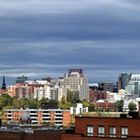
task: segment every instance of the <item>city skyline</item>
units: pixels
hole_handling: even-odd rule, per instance
[[[0,55],[0,78],[4,75],[6,76],[6,80],[14,78],[23,74],[33,79],[41,78],[46,76],[55,77],[63,76],[69,68],[82,68],[85,74],[88,78],[90,82],[97,82],[101,80],[110,81],[116,81],[120,73],[124,72],[131,73],[140,73],[139,57],[140,31],[139,27],[140,21],[140,17],[138,14],[140,10],[140,2],[137,0],[132,1],[130,0],[87,0],[78,1],[73,0],[69,1],[61,0],[59,2],[56,0],[41,1],[37,0],[30,0],[21,2],[16,0],[12,1],[8,0],[7,1],[1,0],[0,9],[0,44],[1,48]]]

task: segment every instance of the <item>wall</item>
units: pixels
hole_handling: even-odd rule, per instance
[[[129,132],[128,132],[130,136],[139,136],[140,138],[140,121],[139,117],[138,119],[124,118],[126,119],[119,118],[101,117],[76,117],[76,124],[75,133],[78,134],[82,134],[86,136],[86,129],[87,125],[92,125],[94,126],[94,130],[95,136],[99,136],[98,135],[97,129],[98,125],[104,125],[105,127],[105,136],[108,137],[109,135],[109,127],[111,126],[115,126],[116,128],[117,137],[120,137],[121,126],[128,126]]]
[[[49,130],[51,131],[35,131],[34,134],[23,133],[22,131],[22,133],[18,132],[4,132],[0,131],[0,140],[46,140],[47,137],[47,140],[60,140],[61,138],[61,131]]]

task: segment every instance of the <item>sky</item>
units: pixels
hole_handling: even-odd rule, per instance
[[[132,73],[140,73],[140,4],[140,0],[69,0],[26,0],[22,1],[16,0],[0,0],[0,74],[1,80],[4,74],[8,83],[10,84],[14,83],[14,79],[18,76],[24,75],[29,77],[29,79],[40,79],[43,77],[56,77],[62,76],[67,72],[69,68],[81,68],[84,70],[84,74],[88,77],[90,83],[102,81],[108,81],[115,82],[117,79],[119,74],[123,72]]]

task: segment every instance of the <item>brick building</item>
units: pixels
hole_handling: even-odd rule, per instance
[[[113,110],[114,112],[115,108],[115,103],[111,103],[111,102],[106,101],[104,102],[96,102],[95,105],[96,110]]]
[[[91,102],[95,102],[100,99],[106,99],[107,95],[108,94],[104,91],[100,91],[96,89],[91,89],[90,87],[89,93],[89,97]]]
[[[129,140],[140,140],[140,110],[139,112],[139,116],[135,117],[137,118],[133,118],[130,116],[122,115],[114,117],[106,116],[100,116],[96,117],[90,116],[78,116],[76,117],[75,129],[74,133],[66,133],[62,134],[61,139],[62,140],[104,140],[102,139],[109,140],[113,140],[111,139],[118,140],[126,139]]]
[[[19,109],[6,109],[5,111],[4,109],[4,114],[2,119],[4,123],[5,122],[10,122],[19,124],[21,120],[22,117],[26,119],[30,119],[31,124],[36,124],[41,125],[45,123],[50,124],[52,124],[56,126],[69,126],[71,119],[70,110],[53,109],[25,109],[27,110]]]
[[[0,140],[47,140],[45,139],[50,140],[59,140],[61,139],[61,135],[62,131],[60,130],[45,130],[47,131],[41,130],[34,130],[34,133],[33,134],[17,131],[18,132],[14,132],[10,130],[8,131],[0,131]]]

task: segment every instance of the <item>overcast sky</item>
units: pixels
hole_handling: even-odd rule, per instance
[[[120,72],[136,73],[140,73],[140,0],[66,0],[26,0],[22,1],[18,0],[0,0],[0,76],[5,75],[7,80],[11,78],[14,78],[23,74],[27,76],[31,79],[40,79],[47,76],[55,77],[62,76],[70,68],[83,68],[84,72],[89,79],[90,82],[107,81],[116,81]]]

